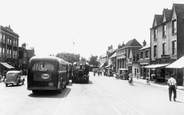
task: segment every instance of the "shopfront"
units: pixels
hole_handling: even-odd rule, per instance
[[[162,64],[154,64],[146,66],[145,67],[145,68],[149,68],[149,73],[148,73],[151,80],[157,82],[161,82],[159,83],[167,82],[165,81],[169,78],[167,78],[170,72],[167,72],[169,71],[165,68],[168,64],[169,66],[169,63],[164,63]]]

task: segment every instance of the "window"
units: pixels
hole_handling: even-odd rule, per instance
[[[5,53],[5,48],[2,47],[2,57],[4,57]]]
[[[166,53],[166,43],[163,43],[162,46],[162,55],[165,55]]]
[[[155,27],[154,32],[154,40],[158,39],[157,38],[157,29]]]
[[[157,45],[154,45],[154,57],[158,56],[157,55]]]
[[[2,57],[2,47],[0,45],[0,57]]]
[[[5,43],[5,35],[3,35],[2,38],[3,43]]]
[[[176,40],[172,41],[172,55],[176,55],[176,48],[177,50],[176,46],[177,48],[176,44]]]
[[[33,67],[32,65],[32,70],[35,71],[54,71],[54,65],[52,63],[48,62],[36,62],[38,63],[34,63]]]
[[[176,20],[173,20],[172,23],[172,33],[176,33],[177,31],[177,29]]]
[[[0,32],[0,42],[2,42],[2,34]]]
[[[149,51],[147,51],[149,50],[145,51],[145,58],[149,58]]]
[[[143,58],[143,52],[140,52],[140,58]]]
[[[163,37],[166,37],[166,24],[164,24],[163,27]]]

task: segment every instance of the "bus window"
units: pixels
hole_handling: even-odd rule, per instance
[[[34,63],[34,65],[32,67],[32,71],[54,71],[54,65],[52,63],[48,62],[38,62]]]

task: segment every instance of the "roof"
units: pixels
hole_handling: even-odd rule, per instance
[[[131,40],[126,43],[126,47],[135,46],[142,46],[135,38]]]
[[[166,7],[163,11],[163,14],[162,15],[158,14],[155,14],[153,24],[152,28],[153,27],[154,27],[155,20],[157,24],[158,25],[162,24],[163,15],[165,14],[166,21],[171,20],[173,11],[175,8],[175,11],[177,16],[182,16],[180,17],[181,19],[184,15],[184,4],[181,4],[173,3],[173,5],[172,9],[166,9]]]
[[[174,9],[175,7],[176,15],[180,15],[184,13],[184,4],[180,4],[174,3],[173,6]]]
[[[156,21],[157,25],[161,24],[162,22],[163,15],[161,15],[155,14],[155,16],[154,20]],[[153,24],[153,26],[154,26],[154,25]]]
[[[108,57],[104,54],[99,57],[99,58],[103,58]]]
[[[116,57],[116,52],[111,56],[109,57],[112,58]]]
[[[172,11],[171,9],[164,9],[163,12],[163,14],[165,14],[166,21],[171,19]]]
[[[110,53],[114,53],[115,49],[111,49],[107,51]]]
[[[139,49],[139,50],[143,50],[149,48],[150,48],[150,44],[146,44],[146,45]]]

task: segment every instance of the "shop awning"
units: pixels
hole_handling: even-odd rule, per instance
[[[124,70],[122,71],[127,70],[129,69],[126,68],[119,68],[119,70]]]
[[[105,64],[106,63],[103,63],[99,65],[99,68],[103,67]]]
[[[7,68],[9,69],[13,69],[14,67],[5,62],[0,62],[0,64],[1,64]]]
[[[183,68],[184,66],[183,61],[184,63],[184,56],[180,58],[166,67],[167,68]]]
[[[166,64],[154,64],[146,66],[144,67],[147,68],[155,68],[164,67],[170,64],[168,63],[164,63]]]
[[[110,67],[110,65],[108,65],[104,68],[106,68]]]
[[[109,58],[113,58],[116,57],[116,53],[115,53]]]

